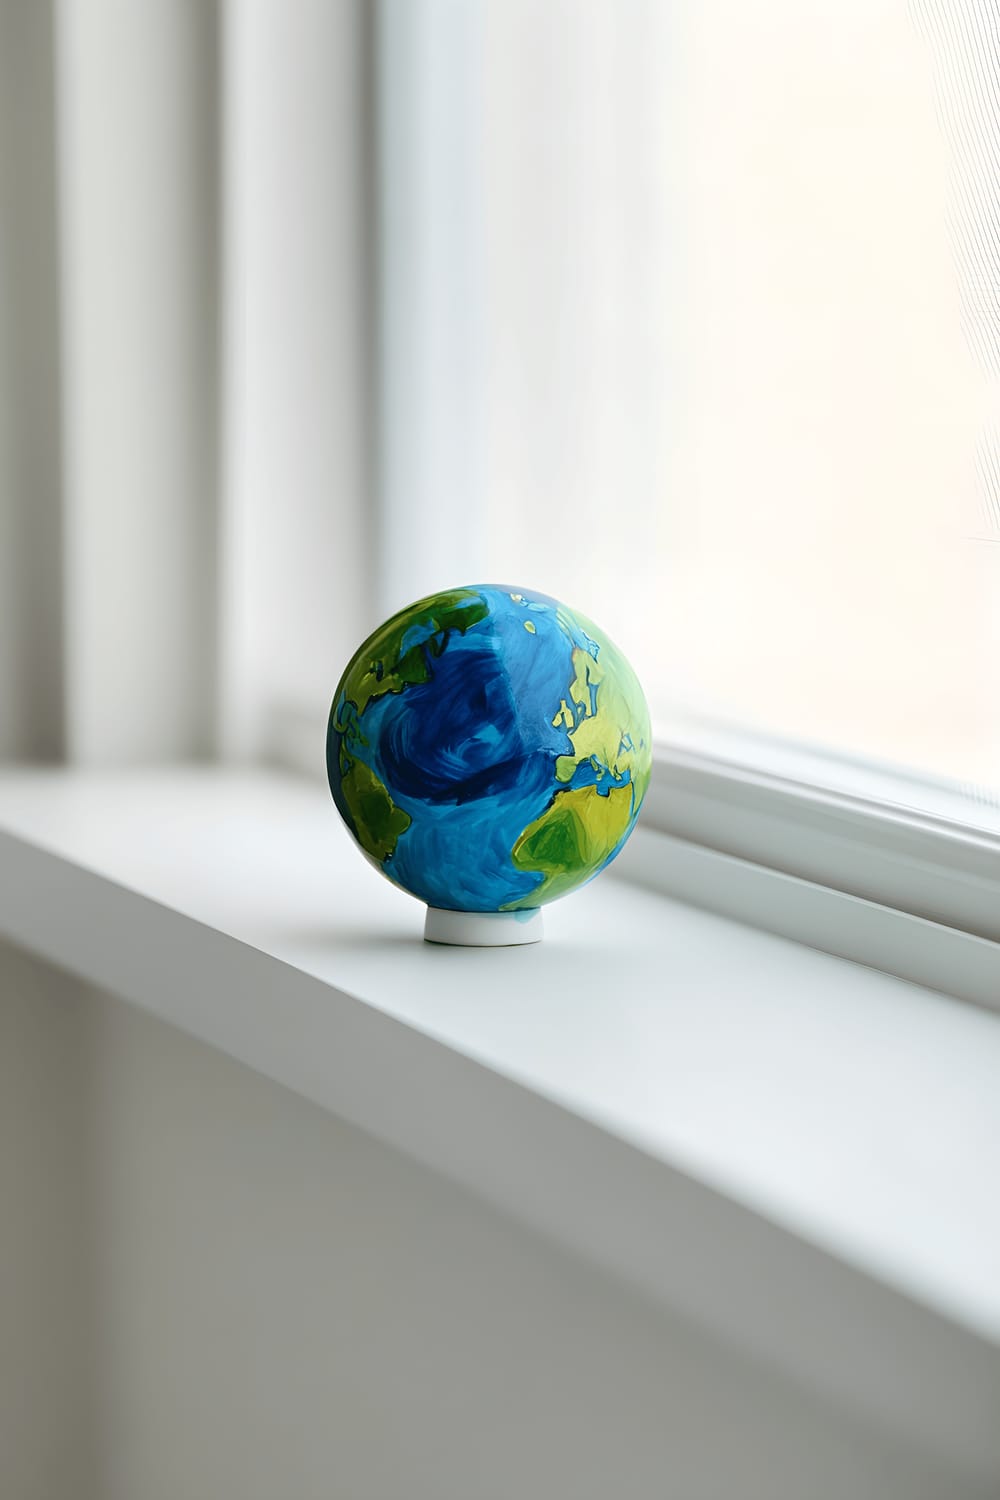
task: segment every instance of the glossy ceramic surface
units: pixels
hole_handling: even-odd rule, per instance
[[[336,806],[364,853],[389,879],[435,908],[473,912],[525,911],[557,898],[592,878],[618,854],[634,825],[649,780],[651,757],[649,714],[642,689],[626,658],[593,623],[545,594],[497,586],[476,586],[436,594],[398,613],[361,645],[341,679],[331,709],[327,741],[328,775]]]

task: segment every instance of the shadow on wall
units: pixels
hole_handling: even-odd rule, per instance
[[[0,255],[0,759],[27,758],[52,760],[64,753],[64,731],[60,394],[53,12],[51,0],[27,4],[0,0],[0,223],[3,227],[3,251]]]

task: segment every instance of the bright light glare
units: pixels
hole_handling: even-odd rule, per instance
[[[982,76],[950,64],[974,43],[967,7],[960,23],[905,0],[767,0],[540,7],[516,0],[487,9],[484,46],[484,462],[491,575],[548,588],[598,618],[632,656],[649,686],[660,732],[682,708],[983,788],[1000,786],[1000,517],[996,492],[1000,261],[996,174],[979,165],[999,144],[989,102],[996,59],[976,52]]]

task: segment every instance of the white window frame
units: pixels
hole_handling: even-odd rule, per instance
[[[988,804],[979,809],[960,790],[936,785],[896,769],[850,761],[747,733],[713,731],[695,721],[679,721],[675,740],[658,743],[647,821],[661,832],[986,939],[1000,942],[1000,815]]]
[[[668,896],[991,1009],[1000,1010],[1000,835],[965,822],[970,806],[962,796],[895,772],[849,764],[735,732],[726,735],[689,722],[682,738],[656,746],[652,782],[640,824],[622,858],[622,873]],[[846,771],[851,790],[831,789]]]
[[[671,719],[671,739],[656,744],[652,785],[636,836],[618,869],[670,895],[986,1005],[1000,1005],[1000,811],[900,773],[678,716]],[[373,621],[430,587],[468,582],[460,562],[479,493],[474,428],[476,329],[464,330],[465,343],[430,350],[427,328],[479,251],[474,237],[474,184],[462,181],[463,159],[457,142],[467,90],[430,87],[443,70],[458,77],[476,48],[476,8],[434,32],[435,0],[382,0],[359,35],[363,113],[375,123],[375,152],[360,144],[359,172],[368,178],[359,212],[371,237],[364,301],[375,311],[370,386],[376,416],[367,425],[373,502],[364,520],[373,580],[365,606]],[[316,776],[321,774],[321,728],[327,706],[314,701],[271,708],[259,755]],[[446,190],[452,208],[465,206],[438,239],[418,211],[421,194],[435,201]],[[396,524],[422,502],[433,509],[433,529],[425,555],[416,555],[408,527]]]

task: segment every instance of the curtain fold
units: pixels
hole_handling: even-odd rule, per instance
[[[0,755],[63,759],[82,764],[170,759],[209,753],[215,740],[217,463],[218,447],[218,11],[215,4],[154,0],[137,7],[120,0],[4,0],[0,7],[2,298],[0,365],[5,419],[0,432]]]
[[[71,0],[0,0],[0,759],[62,759],[84,765],[286,754],[285,738],[300,734],[303,704],[310,705],[310,758],[322,762],[322,713],[347,655],[374,624],[372,482],[374,466],[372,6],[360,0]]]
[[[371,0],[235,0],[224,8],[224,232],[223,317],[224,462],[220,556],[220,750],[227,758],[272,757],[322,767],[326,709],[345,661],[377,622],[372,494],[374,463],[373,348]]]
[[[0,2],[0,758],[55,759],[65,749],[65,682],[63,669],[60,342],[57,207],[54,21],[52,5],[45,0],[35,3]]]

